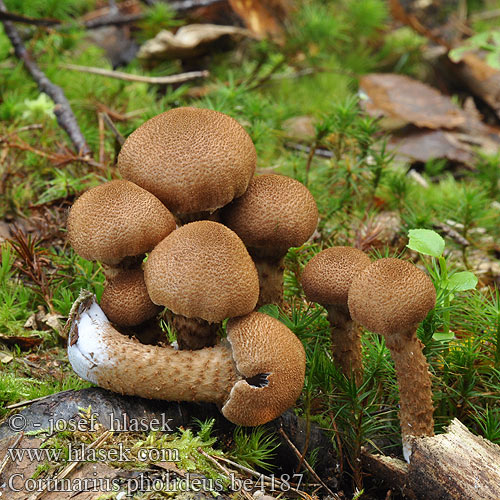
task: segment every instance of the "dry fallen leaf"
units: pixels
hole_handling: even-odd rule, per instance
[[[43,339],[37,336],[28,337],[14,336],[8,336],[0,334],[0,342],[10,346],[17,345],[22,350],[28,350],[36,347],[41,344]]]
[[[403,135],[392,135],[388,145],[391,150],[395,150],[397,155],[413,161],[423,162],[424,163],[432,159],[444,158],[467,165],[474,163],[474,155],[470,146],[459,140],[459,135],[453,133],[440,130],[414,130]]]
[[[12,355],[2,352],[0,352],[0,363],[5,364],[9,363],[10,362],[14,359]]]
[[[289,8],[287,0],[229,0],[229,4],[243,21],[249,30],[250,30],[259,38],[271,37],[277,41],[282,42],[284,37],[281,23],[285,18]]]
[[[161,30],[153,39],[149,40],[142,45],[138,53],[138,57],[143,59],[180,58],[187,58],[196,56],[203,51],[203,46],[218,39],[223,36],[228,35],[235,37],[253,37],[252,33],[248,30],[243,28],[232,26],[225,26],[210,24],[191,24],[180,28],[174,35],[171,31]]]
[[[466,119],[461,109],[452,102],[450,98],[442,94],[437,90],[423,83],[403,75],[391,74],[368,74],[360,79],[360,90],[362,94],[361,104],[371,116],[384,117],[398,121],[398,128],[406,123],[411,123],[419,127],[424,127],[432,129],[454,129],[464,124]]]

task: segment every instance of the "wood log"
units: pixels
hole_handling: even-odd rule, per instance
[[[418,499],[431,500],[500,500],[500,446],[473,434],[458,420],[454,419],[449,426],[446,433],[434,437],[414,439],[412,446],[412,452],[408,475],[408,483]]]

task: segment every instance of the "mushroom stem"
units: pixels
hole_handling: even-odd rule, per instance
[[[357,385],[361,385],[363,374],[361,340],[361,335],[360,326],[352,319],[347,306],[341,305],[325,305],[328,315],[328,320],[331,326],[331,334],[332,354],[335,362],[346,376],[351,377],[353,373]]]
[[[269,258],[257,257],[251,250],[250,253],[257,269],[259,278],[259,298],[257,304],[256,309],[266,304],[275,304],[282,307],[283,303],[283,284],[284,262],[284,257],[274,258]]]
[[[175,216],[178,227],[195,221],[207,220],[215,222],[220,222],[220,211],[221,210],[217,209],[212,211],[204,211],[192,213],[176,213]]]
[[[433,436],[434,430],[432,392],[430,376],[427,361],[422,351],[423,345],[416,335],[416,326],[400,334],[385,335],[386,345],[390,351],[394,361],[400,396],[400,422],[402,434],[404,458],[409,462],[411,451],[411,447],[408,437]]]
[[[226,401],[234,384],[243,378],[237,371],[233,360],[231,347],[226,343],[196,351],[178,351],[171,347],[152,346],[141,344],[136,340],[120,334],[110,323],[92,295],[87,292],[74,307],[70,318],[72,322],[68,342],[68,357],[73,368],[79,376],[104,388],[123,394],[140,396],[145,398],[184,401],[214,402],[220,405]]]
[[[210,347],[216,344],[218,337],[218,331],[220,327],[220,323],[211,323],[199,318],[188,318],[184,316],[175,314],[170,311],[166,314],[169,321],[176,333],[177,345],[180,350],[198,350],[206,347]]]

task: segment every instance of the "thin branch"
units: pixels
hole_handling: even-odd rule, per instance
[[[120,133],[113,122],[109,116],[106,112],[102,112],[101,111],[100,116],[102,116],[104,122],[115,136],[116,140],[119,144],[121,146],[123,145],[125,141],[125,137]]]
[[[334,499],[340,500],[340,497],[329,488],[324,482],[317,474],[307,461],[303,458],[301,453],[295,446],[288,436],[282,428],[280,428],[279,431],[289,446],[297,456],[299,459],[303,459],[303,462],[304,465],[311,474],[323,487]]]
[[[167,84],[180,83],[194,79],[207,77],[210,73],[207,71],[195,71],[172,75],[156,77],[151,77],[127,73],[119,71],[108,70],[103,68],[92,67],[69,64],[60,64],[61,68],[103,76],[127,81],[154,84]]]
[[[56,19],[38,19],[0,10],[0,21],[9,21],[27,24],[31,25],[46,26],[52,26],[61,24],[61,21]]]
[[[27,51],[17,30],[11,21],[3,20],[4,30],[12,44],[16,55],[24,63],[25,67],[37,84],[40,91],[45,93],[52,99],[55,104],[54,113],[60,126],[65,130],[79,155],[86,156],[90,156],[91,152],[79,127],[76,118],[66,97],[62,89],[58,86],[52,83],[33,60]],[[7,12],[6,8],[2,0],[0,0],[0,12]]]

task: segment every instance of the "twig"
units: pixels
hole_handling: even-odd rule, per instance
[[[317,474],[307,461],[307,460],[303,459],[303,464],[311,474],[323,487],[335,500],[340,500],[339,496],[331,490]],[[295,446],[288,436],[282,428],[280,428],[279,431],[287,443],[297,456],[300,460],[302,458],[302,454],[300,452]]]
[[[0,11],[0,21],[9,21],[22,23],[31,25],[48,26],[52,26],[61,24],[61,21],[56,19],[39,19],[28,17],[13,13],[5,11]]]
[[[102,68],[74,65],[70,64],[61,64],[60,67],[74,71],[78,71],[118,79],[128,81],[155,84],[167,84],[180,83],[194,79],[207,77],[210,73],[206,70],[200,71],[194,71],[173,75],[157,77],[151,77],[104,69]]]
[[[75,469],[82,464],[82,461],[78,460],[72,462],[65,467],[60,473],[54,477],[58,480],[63,479],[69,475]],[[107,438],[113,434],[113,431],[106,430],[102,435],[87,447],[91,449],[97,448],[106,441]],[[27,498],[29,500],[39,500],[45,495],[48,484],[46,482],[40,490],[36,493]]]
[[[114,135],[118,143],[119,143],[121,147],[125,142],[125,138],[118,130],[109,116],[106,112],[103,112],[99,114],[103,117],[104,122],[112,132]]]
[[[289,142],[287,142],[286,144],[285,142],[285,147],[306,153],[310,154],[311,148],[309,147],[301,144]],[[314,149],[314,155],[326,158],[331,158],[334,156],[332,152],[328,150],[319,148]]]
[[[6,409],[15,409],[21,407],[30,405],[36,402],[38,402],[49,398],[53,396],[53,394],[50,394],[45,396],[29,400],[23,401],[9,405],[4,407]],[[62,391],[57,394],[62,394],[75,391],[73,389],[69,389],[71,390]]]
[[[224,473],[229,480],[231,477],[231,472],[229,471],[221,464],[214,458],[208,454],[200,447],[197,448],[198,452],[204,456],[206,458]],[[252,496],[244,489],[242,489],[241,492],[246,499],[247,497],[247,500],[253,500]]]
[[[104,138],[104,120],[102,114],[103,113],[98,112],[98,119],[99,141],[99,161],[102,165],[103,164],[105,160]]]
[[[11,454],[10,454],[7,449],[7,452],[0,466],[0,476],[7,465],[11,457]],[[18,448],[17,447],[24,436],[24,432],[21,431],[14,442],[9,448],[9,450],[14,450],[12,449]]]
[[[17,30],[11,21],[3,20],[4,29],[7,36],[11,42],[17,57],[22,60],[26,68],[37,84],[40,91],[45,93],[52,99],[55,104],[54,113],[60,126],[65,130],[79,155],[86,156],[90,156],[91,151],[86,142],[76,120],[76,118],[66,97],[62,89],[58,86],[52,83],[33,60],[27,51]],[[7,12],[6,8],[2,0],[0,0],[0,12]]]

